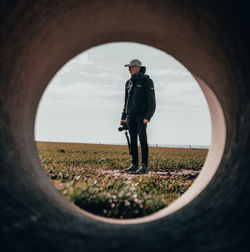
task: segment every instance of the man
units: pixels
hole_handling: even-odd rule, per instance
[[[132,163],[130,167],[124,170],[126,172],[135,172],[144,174],[148,173],[148,149],[147,136],[146,131],[147,125],[150,121],[155,111],[155,94],[153,81],[145,73],[146,69],[138,59],[133,59],[130,63],[125,65],[128,69],[132,77],[126,82],[125,89],[125,102],[120,124],[126,123],[128,127],[131,140],[131,147]],[[137,134],[139,137],[141,148],[142,160],[142,164],[140,168],[138,168],[138,157]]]

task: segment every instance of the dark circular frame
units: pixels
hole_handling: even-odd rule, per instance
[[[195,2],[191,0],[175,1],[168,0],[164,1],[132,0],[120,1],[108,0],[80,1],[76,0],[54,1],[45,0],[31,1],[25,0],[21,2],[4,1],[2,5],[1,38],[0,133],[1,138],[0,155],[2,173],[0,178],[1,206],[1,243],[11,251],[83,251],[108,251],[117,249],[135,251],[139,250],[150,251],[212,251],[237,249],[239,245],[247,247],[247,239],[249,203],[249,168],[249,101],[248,73],[249,37],[245,20],[247,18],[246,7],[241,1],[228,1],[226,9],[221,7],[224,2],[208,1]],[[200,175],[188,192],[169,207],[148,217],[129,221],[108,221],[80,210],[61,196],[49,181],[44,172],[37,154],[34,138],[34,124],[37,107],[42,93],[53,76],[62,65],[77,54],[93,46],[116,41],[131,41],[147,44],[163,50],[176,58],[192,73],[200,85],[208,101],[212,123],[212,141],[207,159]]]

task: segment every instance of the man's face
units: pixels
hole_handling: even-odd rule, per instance
[[[132,75],[139,72],[140,68],[140,66],[130,66],[128,70],[129,70],[130,74]]]

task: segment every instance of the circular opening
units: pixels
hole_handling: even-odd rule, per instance
[[[245,220],[247,205],[241,199],[247,194],[248,132],[248,95],[246,63],[247,47],[244,38],[244,14],[241,19],[229,17],[238,17],[244,6],[230,4],[225,12],[215,5],[202,2],[185,1],[147,1],[105,1],[57,1],[28,1],[16,4],[4,4],[3,31],[5,43],[1,43],[3,55],[3,65],[1,91],[2,96],[1,111],[1,151],[3,171],[1,175],[2,208],[3,223],[2,232],[4,242],[10,250],[35,250],[44,251],[55,249],[69,251],[74,247],[75,251],[89,250],[93,251],[102,250],[107,251],[128,248],[133,251],[143,248],[145,251],[164,250],[174,251],[212,249],[230,250],[238,245],[246,235],[247,225]],[[108,42],[132,40],[154,46],[174,56],[193,73],[203,89],[208,101],[212,123],[212,140],[207,159],[199,177],[187,193],[167,208],[148,218],[124,222],[99,218],[79,210],[63,198],[55,189],[45,175],[39,161],[34,140],[34,124],[37,106],[44,89],[59,68],[76,54],[96,45]],[[223,112],[227,123],[226,147],[224,154],[225,128]],[[211,182],[210,181],[219,164],[219,168]],[[136,225],[119,225],[132,223]],[[240,201],[241,208],[236,203]],[[204,80],[212,90],[207,87]]]
[[[215,97],[205,84],[205,83],[201,81],[198,77],[195,77],[198,82],[201,86],[202,90],[203,90],[208,100],[208,104],[209,103],[209,98],[211,103],[211,100],[213,103],[217,102],[216,98]],[[157,211],[156,216],[165,215],[171,211],[172,211],[173,207],[169,210],[165,209],[160,212],[158,212]],[[200,193],[199,192],[199,190],[197,186],[196,187],[196,193],[190,193],[193,190],[189,190],[189,194],[189,198],[192,198],[191,194],[192,195]],[[158,71],[158,75],[165,71],[166,70],[165,73],[167,72],[169,73],[168,69],[165,68],[165,69],[161,69],[164,71]],[[204,180],[200,188],[203,187],[203,189],[206,185],[206,183]],[[220,117],[219,120],[223,120],[223,118],[222,114],[217,115]],[[123,81],[127,79],[126,78],[122,81],[123,85],[122,85],[118,88],[122,89],[124,85]],[[177,74],[176,72],[172,72],[172,74]],[[124,79],[120,77],[120,78],[118,77],[119,80]],[[157,122],[154,126],[157,128]],[[62,148],[61,150],[62,154],[64,151]],[[87,73],[85,72],[83,72],[83,75]],[[208,184],[209,179],[208,177],[207,182]],[[211,154],[212,153],[210,149],[210,156]],[[153,131],[152,133],[152,139],[153,137]],[[216,105],[219,106],[218,102]],[[186,200],[188,199],[186,195]],[[210,168],[210,172],[211,174],[211,170]],[[119,93],[123,93],[123,90],[122,92]],[[181,75],[181,73],[178,74]],[[120,76],[118,75],[117,75],[115,76]],[[161,100],[159,99],[158,99],[156,100]],[[155,145],[157,144],[155,143],[154,143]],[[208,161],[205,162],[208,163]],[[155,71],[156,72],[157,74],[157,71]],[[211,106],[210,109],[211,111]],[[200,178],[201,180],[201,175]],[[163,122],[162,124],[164,124]],[[190,145],[189,143],[188,145]],[[93,154],[95,154],[94,152]],[[185,202],[184,200],[183,202]],[[86,58],[85,59],[86,61]],[[160,84],[160,81],[159,82]],[[157,93],[157,90],[156,91]],[[153,124],[153,121],[152,122]],[[166,122],[165,123],[166,125]],[[210,177],[211,179],[211,176]]]

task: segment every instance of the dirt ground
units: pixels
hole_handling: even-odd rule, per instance
[[[153,176],[151,175],[162,176],[172,178],[177,178],[182,176],[184,180],[185,179],[194,179],[198,176],[200,171],[189,169],[180,169],[182,170],[166,171],[159,171],[155,172],[153,171],[149,171],[148,174],[139,174],[135,172],[125,172],[117,170],[104,170],[103,169],[102,174],[108,174],[112,175],[116,177],[123,176],[131,177],[136,176]]]

